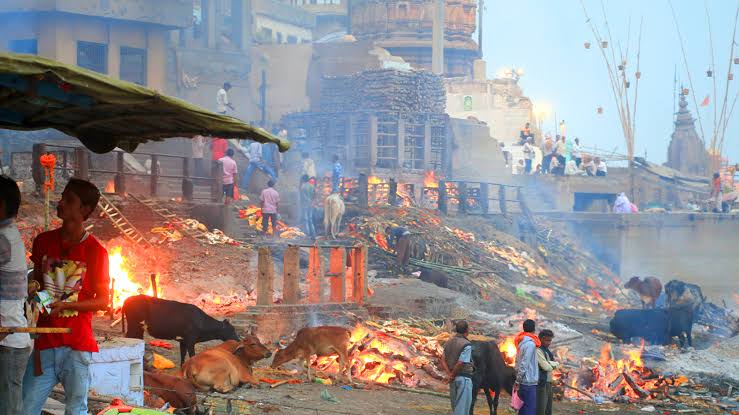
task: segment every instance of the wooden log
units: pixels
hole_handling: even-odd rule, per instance
[[[260,247],[258,250],[258,264],[257,287],[257,305],[271,305],[273,302],[273,291],[274,267],[270,249],[266,247]]]
[[[330,264],[329,269],[331,277],[330,282],[330,302],[341,303],[346,301],[345,294],[346,289],[345,272],[345,260],[346,250],[343,248],[330,248]]]
[[[622,374],[624,378],[628,384],[641,398],[645,398],[649,396],[649,392],[640,387],[631,376],[626,372],[628,371],[623,371]]]
[[[574,390],[579,393],[589,398],[594,401],[595,401],[595,399],[593,395],[579,388],[568,385],[566,383],[562,383],[562,386],[566,388]]]
[[[322,285],[321,276],[322,275],[321,268],[320,248],[314,246],[314,247],[309,248],[309,261],[307,277],[308,283],[308,302],[312,304],[318,304],[321,300]]]
[[[295,246],[290,246],[285,250],[283,273],[283,300],[285,304],[297,304],[300,300],[299,275],[300,271],[299,266],[299,247]]]
[[[154,298],[158,298],[157,276],[155,273],[151,273],[150,276],[150,282],[152,289],[152,293]]]
[[[67,334],[71,333],[71,328],[60,328],[38,327],[0,327],[0,333],[21,333],[44,334]]]

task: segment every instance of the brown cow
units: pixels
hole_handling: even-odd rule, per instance
[[[184,378],[192,382],[195,387],[202,391],[209,391],[213,389],[221,393],[228,393],[242,384],[249,383],[255,385],[259,383],[259,379],[254,378],[252,374],[252,366],[254,362],[271,356],[271,352],[253,335],[246,335],[241,342],[229,340],[219,345],[201,352],[186,361],[183,367]]]
[[[652,277],[645,277],[642,282],[639,277],[634,276],[625,284],[625,288],[634,290],[639,296],[642,302],[643,308],[654,308],[657,299],[660,295],[662,291],[662,285],[659,279]]]
[[[189,413],[195,413],[197,400],[196,395],[196,389],[190,381],[166,374],[144,371],[144,386],[151,395],[155,395],[171,405],[174,408],[189,408]]]
[[[307,377],[309,382],[312,381],[311,373],[310,360],[311,356],[328,356],[337,354],[341,368],[341,371],[346,373],[349,383],[351,383],[351,368],[348,351],[350,346],[350,340],[351,334],[349,330],[343,327],[333,326],[319,326],[321,327],[304,328],[299,330],[294,341],[285,348],[277,351],[275,354],[271,367],[276,368],[292,360],[297,359],[302,359],[307,367]]]

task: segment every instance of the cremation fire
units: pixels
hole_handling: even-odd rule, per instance
[[[109,180],[106,184],[104,189],[104,193],[115,193],[115,184],[113,180]]]
[[[506,363],[510,366],[514,366],[517,352],[517,349],[514,341],[514,337],[506,337],[505,340],[500,343],[499,348],[501,352]]]
[[[644,367],[641,357],[642,348],[632,348],[624,351],[625,358],[619,359],[614,359],[611,344],[605,344],[601,350],[601,356],[597,361],[590,359],[583,359],[583,369],[576,373],[569,373],[565,382],[570,387],[565,390],[565,397],[573,399],[582,399],[586,393],[593,396],[600,396],[608,400],[625,400],[642,399],[656,395],[664,395],[670,382],[674,384],[674,380],[655,374],[651,369]]]
[[[127,298],[136,295],[145,294],[150,296],[154,295],[154,288],[150,285],[146,290],[142,285],[131,279],[127,258],[122,253],[122,247],[118,246],[109,250],[109,273],[111,281],[110,286],[112,293],[112,305],[114,310],[119,309]],[[160,286],[157,289],[159,298],[164,297]]]
[[[438,188],[439,186],[439,181],[437,177],[436,176],[435,171],[431,170],[427,170],[424,174],[424,187],[427,188]]]
[[[352,376],[363,380],[382,384],[399,383],[411,387],[418,386],[419,378],[414,372],[414,367],[419,368],[428,363],[427,359],[421,359],[411,358],[410,353],[402,343],[392,338],[385,333],[371,330],[359,324],[352,332],[350,354]],[[335,356],[329,357],[320,357],[314,361],[313,365],[322,371],[330,373],[339,373],[339,364]]]

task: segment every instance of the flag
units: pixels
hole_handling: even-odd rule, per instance
[[[709,99],[709,95],[706,95],[704,99],[701,103],[700,106],[708,106],[710,101]]]

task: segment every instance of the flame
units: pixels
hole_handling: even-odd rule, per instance
[[[112,304],[114,309],[120,308],[126,299],[132,296],[143,294],[154,296],[153,287],[149,286],[148,290],[138,283],[131,279],[126,257],[122,253],[122,247],[117,246],[109,250],[109,273],[111,281],[110,287],[112,291]],[[158,283],[159,298],[163,298],[161,288]]]
[[[106,184],[105,186],[104,193],[115,193],[115,185],[114,180],[109,180]]]
[[[514,366],[516,357],[517,350],[513,336],[507,338],[502,342],[501,342],[499,347],[504,357],[504,359],[509,366]]]
[[[368,177],[368,184],[372,185],[373,184],[380,184],[385,182],[385,181],[377,176],[372,175]]]
[[[427,170],[424,174],[424,187],[427,188],[438,188],[439,186],[439,181],[437,177],[436,176],[435,171],[431,170]]]

